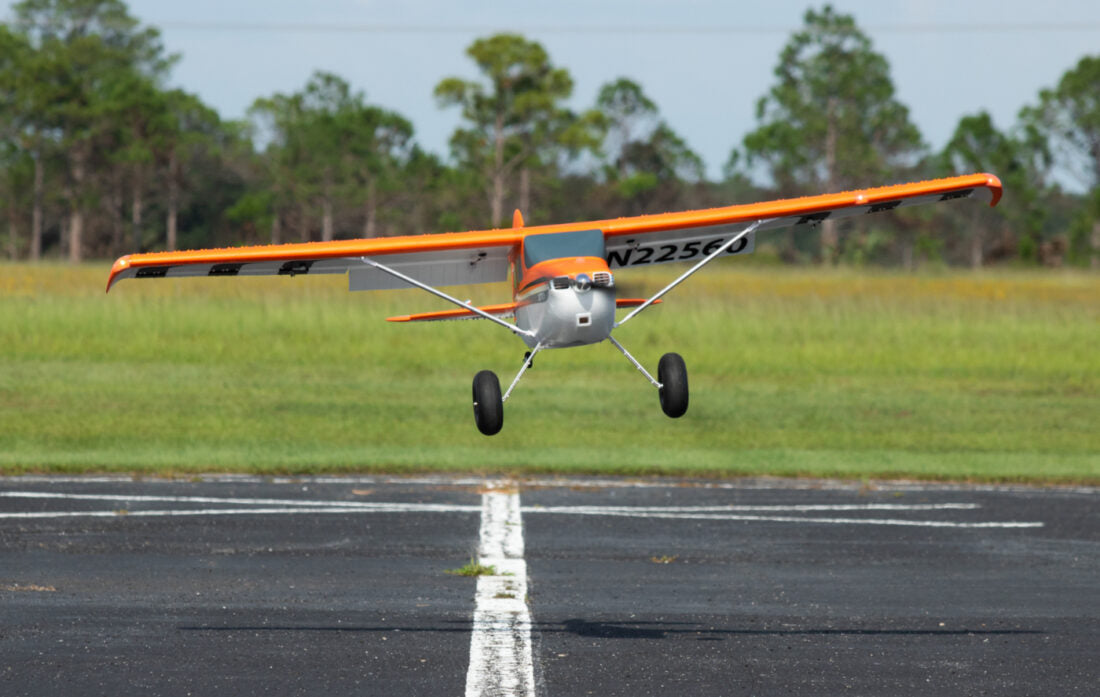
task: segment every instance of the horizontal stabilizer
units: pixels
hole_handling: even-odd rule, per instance
[[[397,316],[386,318],[389,322],[439,321],[473,319],[485,319],[470,310],[460,309]],[[494,316],[505,319],[514,317],[514,313],[518,303],[512,303],[499,304],[484,306],[477,308]],[[622,298],[616,300],[616,308],[631,308],[639,306],[645,303],[645,299],[628,299]],[[662,300],[658,300],[653,304],[660,304]]]
[[[632,308],[637,307],[645,303],[646,299],[632,298],[621,298],[616,300],[616,309],[627,308]],[[660,304],[664,301],[658,299],[651,304]]]
[[[482,319],[484,318],[469,310],[459,309],[389,317],[387,321],[394,322],[437,321],[471,319]],[[517,303],[507,303],[483,306],[478,308],[484,312],[500,318],[513,318]]]

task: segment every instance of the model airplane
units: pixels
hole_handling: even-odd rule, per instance
[[[704,266],[719,257],[753,252],[755,232],[889,210],[917,204],[978,197],[995,206],[1001,195],[1001,182],[991,174],[971,175],[850,192],[745,205],[588,222],[526,227],[518,210],[511,229],[131,255],[118,259],[111,270],[107,290],[121,279],[202,276],[309,275],[321,273],[348,273],[350,291],[416,287],[457,305],[460,309],[387,318],[396,322],[484,318],[518,335],[528,347],[522,366],[503,395],[496,374],[485,369],[473,379],[473,404],[476,426],[485,435],[497,434],[503,426],[503,405],[540,350],[610,342],[657,388],[662,409],[671,418],[681,417],[688,408],[688,377],[683,359],[674,352],[661,356],[655,378],[611,334]],[[614,269],[661,263],[696,261],[694,265],[649,299],[617,298]],[[477,307],[438,290],[438,286],[504,281],[511,275],[514,296],[511,303]],[[617,308],[633,309],[616,322]]]

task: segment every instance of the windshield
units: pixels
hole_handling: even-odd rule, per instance
[[[605,251],[603,232],[598,229],[572,232],[534,234],[526,236],[523,243],[525,267],[530,268],[536,264],[549,260],[568,257],[604,257]]]

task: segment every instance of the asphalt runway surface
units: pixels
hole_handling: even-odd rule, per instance
[[[0,695],[212,694],[523,695],[1096,695],[1100,687],[1100,489],[751,480],[724,482],[607,479],[492,481],[470,478],[203,478],[193,481],[90,477],[0,477]],[[473,578],[445,573],[474,561],[494,567],[495,574]]]

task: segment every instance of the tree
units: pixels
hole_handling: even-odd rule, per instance
[[[1056,166],[1063,172],[1085,188],[1086,192],[1079,215],[1083,218],[1074,227],[1082,232],[1091,226],[1091,234],[1084,233],[1077,236],[1082,243],[1087,236],[1090,241],[1093,268],[1100,268],[1100,203],[1100,147],[1100,56],[1085,56],[1073,68],[1064,73],[1055,89],[1045,89],[1040,92],[1038,105],[1026,107],[1021,111],[1020,118],[1025,127],[1032,129],[1049,147]]]
[[[1100,78],[1100,56],[1088,56],[1081,59],[1075,67],[1062,75],[1056,88],[1040,90],[1038,105],[1026,107],[1021,111],[1021,119],[1026,125],[1033,126],[1049,143],[1057,165],[1089,190],[1100,186]]]
[[[442,80],[435,88],[435,96],[440,106],[460,106],[468,127],[457,129],[451,139],[452,154],[460,163],[484,181],[490,209],[490,224],[501,225],[508,182],[519,173],[521,208],[528,203],[530,186],[529,169],[540,164],[548,153],[578,135],[572,127],[575,119],[569,118],[560,104],[572,94],[573,82],[567,71],[553,66],[542,45],[513,34],[499,34],[473,42],[466,54],[474,60],[489,84],[452,77]]]
[[[605,131],[604,152],[607,159],[604,169],[604,175],[626,207],[623,214],[639,214],[654,207],[667,208],[675,205],[673,201],[683,180],[697,181],[703,178],[703,161],[666,122],[660,119],[657,106],[644,92],[639,84],[625,77],[603,85],[598,94],[596,108],[603,118]],[[662,193],[666,195],[663,205],[658,202]]]
[[[307,156],[307,149],[302,137],[302,122],[300,98],[276,93],[272,97],[256,99],[248,111],[253,127],[253,134],[267,144],[262,160],[265,170],[263,179],[270,188],[270,204],[272,208],[271,237],[274,242],[282,242],[283,221],[292,217],[297,220],[300,240],[304,242],[310,238],[305,207],[306,195],[300,182],[300,171]],[[246,208],[254,209],[257,202],[253,201],[247,205],[241,201],[235,208],[239,210]]]
[[[317,162],[312,169],[323,208],[322,239],[333,239],[333,206],[342,203],[352,206],[358,204],[362,214],[362,234],[367,237],[377,234],[379,197],[395,188],[401,168],[408,159],[413,131],[411,123],[397,113],[366,103],[364,92],[352,92],[350,85],[339,76],[317,71],[307,85],[303,96],[304,136]]]
[[[27,57],[29,47],[20,35],[12,33],[6,26],[0,25],[0,201],[8,222],[8,253],[11,260],[18,257],[18,216],[17,203],[19,188],[19,171],[26,158],[18,145],[22,130],[24,115],[21,111],[19,87],[19,72]]]
[[[1024,258],[1033,258],[1039,246],[1037,242],[1043,220],[1042,206],[1038,205],[1042,187],[1043,150],[1027,140],[1027,133],[1022,139],[997,131],[988,112],[982,111],[977,114],[964,116],[938,158],[941,174],[961,174],[982,171],[996,172],[1011,195],[995,210],[974,206],[967,211],[968,222],[963,226],[969,239],[969,263],[972,268],[980,268],[985,260],[985,248],[995,227],[1010,226],[1016,228],[1016,245]]]
[[[627,78],[621,77],[602,86],[597,96],[596,106],[606,120],[605,154],[611,159],[611,164],[617,169],[620,179],[628,176],[626,158],[622,155],[632,142],[647,139],[656,127],[659,121],[657,106],[644,92],[639,84]]]
[[[111,191],[108,197],[120,221],[113,226],[110,248],[112,255],[122,252],[122,216],[124,189],[128,189],[130,204],[130,252],[141,252],[144,239],[144,214],[149,186],[156,164],[158,144],[166,137],[165,131],[169,128],[168,106],[164,94],[149,77],[133,70],[118,70],[112,72],[103,83],[102,118],[107,121],[102,133],[105,164],[111,168]]]
[[[335,235],[337,213],[342,208],[354,207],[363,213],[362,232],[368,236],[376,234],[379,196],[398,188],[401,170],[409,156],[413,129],[410,122],[396,113],[366,103],[363,92],[354,92],[346,81],[336,75],[318,71],[312,76],[302,91],[289,95],[278,94],[256,101],[250,111],[254,121],[265,128],[269,141],[267,156],[273,189],[273,231],[280,227],[280,219],[292,208],[298,211],[301,240],[307,239],[309,232],[307,219],[312,209],[320,209],[322,240],[331,240]]]
[[[802,195],[880,184],[914,166],[924,147],[918,129],[910,122],[907,108],[896,100],[887,60],[873,49],[870,39],[857,27],[852,16],[837,13],[828,4],[820,11],[806,10],[803,29],[792,36],[781,53],[775,72],[777,83],[757,103],[756,116],[760,126],[743,138],[744,163],[751,169],[762,167],[782,195]],[[838,238],[834,221],[825,220],[821,233],[821,256],[827,262],[836,257]]]
[[[15,6],[16,26],[28,39],[33,51],[24,68],[24,94],[34,119],[32,130],[37,163],[42,161],[45,148],[55,147],[65,159],[68,177],[63,187],[69,204],[68,241],[70,261],[78,261],[83,257],[86,210],[93,197],[92,184],[94,170],[102,164],[94,160],[98,141],[112,126],[110,101],[104,87],[117,81],[120,73],[135,71],[154,79],[164,74],[174,59],[165,55],[157,31],[151,28],[140,28],[121,0],[24,0]]]
[[[161,96],[163,106],[162,119],[152,136],[152,150],[160,166],[166,194],[165,206],[165,246],[169,251],[177,249],[179,236],[179,215],[189,180],[216,178],[223,153],[238,147],[240,138],[235,129],[224,127],[217,113],[194,95],[178,89],[165,92]]]
[[[254,124],[263,131],[268,144],[265,158],[271,193],[263,198],[252,193],[235,208],[234,214],[253,219],[258,210],[272,208],[272,240],[279,239],[284,218],[297,217],[301,241],[309,239],[309,216],[320,210],[321,240],[332,240],[336,233],[339,219],[362,217],[362,234],[370,236],[378,233],[378,211],[383,198],[400,190],[400,182],[411,155],[412,124],[399,114],[367,103],[362,91],[354,91],[342,77],[317,70],[300,92],[255,100],[250,113]]]
[[[345,156],[351,159],[350,167],[363,200],[363,237],[372,237],[379,233],[379,208],[383,196],[391,196],[403,190],[413,161],[421,157],[412,144],[413,128],[412,123],[399,114],[379,107],[365,106],[352,115],[350,126],[348,149]]]
[[[326,241],[334,239],[334,207],[338,198],[342,198],[348,177],[347,167],[348,159],[344,156],[352,127],[353,114],[362,101],[361,95],[353,95],[349,84],[334,74],[319,71],[314,73],[302,93],[296,95],[300,108],[300,135],[306,147],[305,168],[304,175],[321,210],[321,240]]]
[[[16,208],[18,204],[16,169],[28,159],[32,162],[32,211],[28,255],[33,261],[40,258],[42,247],[46,147],[47,139],[44,126],[37,117],[36,105],[32,100],[34,84],[28,69],[36,59],[32,49],[24,34],[11,31],[6,25],[0,25],[0,142],[8,189],[8,211],[10,246],[14,255],[18,214]]]

